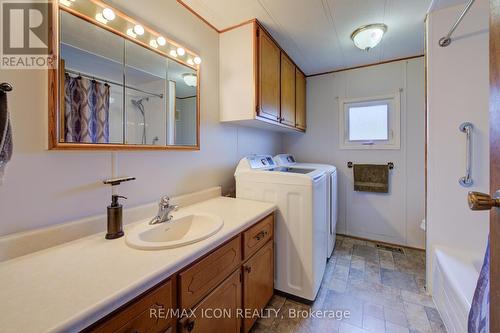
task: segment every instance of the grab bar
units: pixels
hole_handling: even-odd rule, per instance
[[[472,138],[473,124],[469,122],[463,122],[459,127],[460,131],[466,134],[466,165],[465,176],[459,179],[459,183],[464,187],[469,187],[473,185],[473,181],[471,173],[472,155]]]

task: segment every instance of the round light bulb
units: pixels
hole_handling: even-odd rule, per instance
[[[166,39],[163,37],[161,36],[157,38],[157,43],[161,46],[162,46],[166,45]]]
[[[129,28],[126,33],[127,33],[127,35],[133,38],[136,38],[137,36],[134,32],[132,28]]]
[[[196,56],[194,59],[194,63],[198,65],[201,64],[202,61],[200,57]]]
[[[177,57],[177,53],[176,50],[172,50],[169,52],[170,56],[175,57]]]
[[[187,61],[188,64],[192,66],[194,65],[194,62],[190,57]]]
[[[143,26],[141,25],[135,25],[133,29],[136,34],[139,35],[143,35],[145,31]]]
[[[104,18],[109,21],[115,20],[116,16],[113,10],[109,8],[105,8],[102,13]]]
[[[184,48],[180,47],[178,47],[177,50],[177,54],[181,56],[184,56],[185,54],[186,53]]]
[[[95,17],[96,20],[101,23],[106,24],[107,24],[108,20],[104,18],[103,13],[97,13]]]

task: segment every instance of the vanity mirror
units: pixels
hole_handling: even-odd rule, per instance
[[[59,68],[50,70],[49,79],[49,149],[87,149],[91,150],[130,149],[180,149],[199,150],[199,69],[201,61],[199,56],[104,3],[96,0],[60,0],[57,10],[53,42],[58,50]]]

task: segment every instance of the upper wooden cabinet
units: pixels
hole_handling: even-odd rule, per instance
[[[296,122],[296,83],[295,85],[296,68],[294,64],[286,54],[281,53],[281,110],[281,114],[280,121],[286,125],[295,126]]]
[[[259,49],[258,86],[257,85],[259,99],[259,103],[257,107],[257,113],[261,116],[276,121],[280,121],[280,49],[266,33],[259,33],[258,38]]]
[[[306,128],[306,78],[304,74],[298,69],[296,69],[295,76],[295,80],[296,92],[295,96],[296,114],[295,123],[297,128],[305,130]]]
[[[234,122],[244,125],[282,131],[305,131],[305,107],[299,111],[300,126],[297,126],[297,96],[296,70],[300,70],[274,40],[257,21],[255,20],[224,32],[220,34],[219,78],[220,84],[220,121],[225,122]]]

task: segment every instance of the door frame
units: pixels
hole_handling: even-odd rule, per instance
[[[490,137],[490,193],[493,195],[496,191],[500,189],[500,0],[490,0],[490,30],[489,35],[490,57],[489,61],[490,67]],[[490,332],[500,332],[500,209],[491,209],[490,214],[490,310]]]

